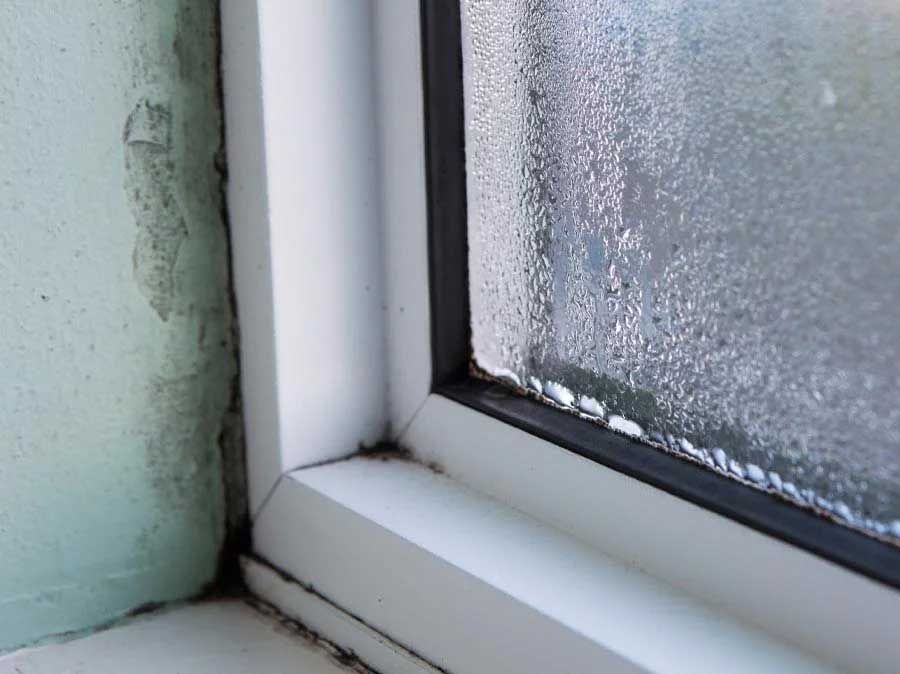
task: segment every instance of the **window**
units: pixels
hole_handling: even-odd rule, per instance
[[[661,2],[609,6],[577,1],[557,4],[463,1],[462,36],[471,318],[475,363],[520,391],[630,435],[669,453],[808,509],[811,532],[789,533],[793,541],[830,536],[823,518],[894,546],[900,545],[900,324],[894,302],[900,287],[900,196],[892,187],[900,177],[900,81],[891,46],[900,34],[900,13],[880,6],[776,5],[751,2],[729,7]],[[900,556],[880,572],[867,557],[868,541],[830,541],[829,556],[896,583]],[[679,491],[687,475],[655,476],[658,483]],[[763,526],[780,511],[742,515]],[[601,459],[600,436],[580,450]]]
[[[249,587],[385,671],[739,671],[754,672],[893,671],[900,656],[897,548],[869,534],[828,520],[772,494],[770,472],[789,473],[750,454],[754,447],[721,442],[746,473],[742,483],[705,464],[707,436],[616,404],[608,390],[592,386],[598,375],[625,398],[631,391],[620,369],[597,370],[597,332],[588,335],[586,360],[535,357],[572,330],[568,279],[597,267],[622,288],[642,275],[619,261],[566,254],[576,230],[551,218],[534,236],[548,262],[543,279],[557,294],[506,287],[548,331],[546,342],[504,318],[505,302],[488,307],[479,292],[499,276],[511,280],[522,269],[505,250],[485,265],[483,235],[513,247],[495,228],[513,225],[517,211],[502,205],[505,176],[523,165],[503,161],[510,146],[530,161],[571,154],[550,117],[540,130],[549,134],[536,154],[504,114],[530,114],[555,92],[483,83],[485,115],[472,127],[479,106],[463,83],[466,44],[498,57],[488,74],[550,54],[546,41],[577,45],[583,22],[552,23],[540,13],[559,11],[554,3],[463,3],[398,1],[386,3],[225,3],[223,10],[231,204],[249,451],[254,558],[245,562]],[[610,412],[642,423],[645,429],[689,435],[700,457],[674,455],[584,417],[600,415],[579,396],[593,397]],[[622,26],[635,29],[645,10],[666,44],[680,37],[665,27],[719,18],[713,8],[649,3]],[[643,228],[634,251],[665,230],[657,221],[679,211],[658,208],[645,191],[628,206]],[[560,60],[547,85],[563,92],[577,48]],[[790,10],[767,5],[774,37],[788,33]],[[507,135],[495,147],[472,137],[493,125]],[[622,42],[614,15],[597,22],[598,33]],[[748,484],[750,461],[765,469],[766,490]],[[261,89],[253,106],[228,95],[229,89]],[[357,450],[381,440],[394,446],[371,455]],[[527,390],[530,375],[541,380],[542,398]],[[535,181],[534,198],[550,200],[545,183]],[[744,250],[722,231],[724,252]],[[664,189],[676,170],[672,165],[653,187]],[[467,172],[485,149],[483,172]],[[839,101],[844,92],[836,76],[828,81]],[[516,51],[516,34],[537,37]],[[579,116],[558,113],[577,132]],[[799,183],[813,166],[786,175]],[[744,4],[726,10],[744,19]],[[685,78],[702,75],[681,63]],[[642,115],[664,114],[643,104]]]
[[[450,396],[545,435],[576,451],[888,582],[900,582],[897,550],[900,531],[896,392],[900,325],[892,308],[899,278],[895,266],[900,203],[889,185],[900,169],[900,130],[893,121],[900,85],[857,91],[863,79],[888,82],[896,75],[890,60],[864,59],[858,54],[887,50],[869,30],[871,14],[855,11],[836,24],[832,10],[798,13],[789,7],[723,9],[715,6],[604,7],[578,2],[557,6],[464,1],[462,43],[465,96],[449,126],[465,116],[470,284],[475,365],[516,390],[656,447],[595,435],[555,413],[530,411],[526,401],[480,403],[485,383],[461,384],[461,366],[449,370]],[[458,222],[447,222],[446,201],[464,200],[461,177],[450,189],[441,173],[434,226],[462,234]],[[462,259],[435,253],[438,285],[463,266]],[[738,485],[707,486],[710,475],[732,478],[766,493],[759,499]],[[464,162],[455,137],[436,150],[447,161]],[[892,14],[882,26],[879,36],[900,34],[900,17]],[[823,88],[849,92],[840,110]],[[443,80],[438,124],[450,117]],[[786,505],[808,509],[808,517],[787,516]],[[846,48],[847,35],[859,35],[864,47]],[[433,305],[461,289],[438,289]],[[862,532],[854,537],[831,527],[828,521]],[[649,469],[647,451],[661,453]],[[446,328],[435,326],[438,347]],[[772,43],[792,46],[773,54]]]

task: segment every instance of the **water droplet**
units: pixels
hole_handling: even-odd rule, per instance
[[[559,383],[550,381],[545,384],[543,388],[544,394],[558,404],[567,407],[572,407],[575,399],[573,393],[567,388]]]
[[[588,415],[594,417],[602,418],[605,413],[604,409],[596,399],[583,395],[579,398],[578,405],[579,410]]]
[[[714,448],[712,451],[712,455],[716,465],[722,470],[727,470],[728,466],[728,460],[727,455],[722,448]]]
[[[837,96],[831,84],[828,80],[824,79],[821,82],[822,91],[821,94],[821,106],[830,108],[835,106],[837,102]]]
[[[642,427],[635,422],[618,415],[611,415],[607,421],[608,424],[611,429],[633,437],[640,437],[644,435]]]
[[[754,464],[747,464],[746,469],[747,475],[749,479],[758,484],[762,485],[766,484],[767,481],[765,473],[760,467]]]

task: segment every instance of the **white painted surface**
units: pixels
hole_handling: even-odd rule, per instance
[[[339,674],[351,671],[332,662],[325,651],[311,644],[240,600],[225,600],[181,607],[134,619],[112,629],[70,642],[21,651],[0,659],[0,674],[264,674]]]
[[[284,614],[300,621],[309,628],[356,654],[359,658],[376,671],[393,674],[433,674],[438,671],[423,660],[375,630],[299,584],[287,579],[265,564],[255,559],[244,557],[241,561],[244,578],[250,591],[276,607]]]
[[[223,3],[223,43],[228,156],[233,178],[229,184],[239,317],[241,321],[244,395],[250,442],[250,495],[252,512],[257,510],[281,471],[346,454],[383,437],[387,423],[383,271],[373,69],[372,6],[367,2],[228,0]]]
[[[821,672],[833,670],[755,628],[749,627],[628,565],[604,555],[572,537],[421,466],[407,462],[354,459],[290,473],[284,478],[254,528],[255,549],[265,558],[323,594],[328,599],[397,642],[409,645],[434,664],[454,672],[684,672]]]
[[[827,561],[616,472],[440,396],[432,395],[401,441],[426,462],[435,461],[455,479],[563,531],[616,558],[722,608],[723,612],[759,626],[850,671],[895,673],[900,654],[900,593]]]
[[[431,389],[431,363],[424,130],[419,4],[418,0],[391,0],[373,4],[375,61],[375,76],[379,145],[379,172],[384,238],[387,335],[387,371],[388,415],[393,438],[403,431],[426,399]]]

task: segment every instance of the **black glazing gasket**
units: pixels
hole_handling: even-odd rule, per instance
[[[900,588],[900,549],[788,501],[779,496],[724,477],[717,472],[601,427],[597,424],[472,374],[468,268],[467,217],[460,9],[458,0],[421,0],[421,17],[429,231],[428,235],[433,391],[619,472],[822,557],[894,588]]]

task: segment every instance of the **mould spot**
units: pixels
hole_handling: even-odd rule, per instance
[[[123,136],[125,148],[125,190],[138,229],[132,256],[134,278],[141,292],[162,321],[167,321],[172,309],[175,292],[175,279],[174,270],[180,248],[188,233],[182,209],[174,193],[176,182],[176,166],[172,159],[171,133],[172,121],[169,104],[151,103],[146,98],[137,104],[126,121]]]
[[[405,461],[410,462],[414,460],[411,451],[386,442],[379,442],[371,447],[361,447],[359,452],[355,455],[361,458],[385,462],[394,461]]]
[[[217,418],[209,413],[204,405],[203,382],[200,373],[195,372],[171,378],[157,377],[150,384],[151,403],[150,408],[152,430],[145,435],[149,481],[171,511],[187,509],[203,498],[200,494],[206,488],[199,479],[207,473],[207,467],[212,459],[210,440],[216,433]]]

